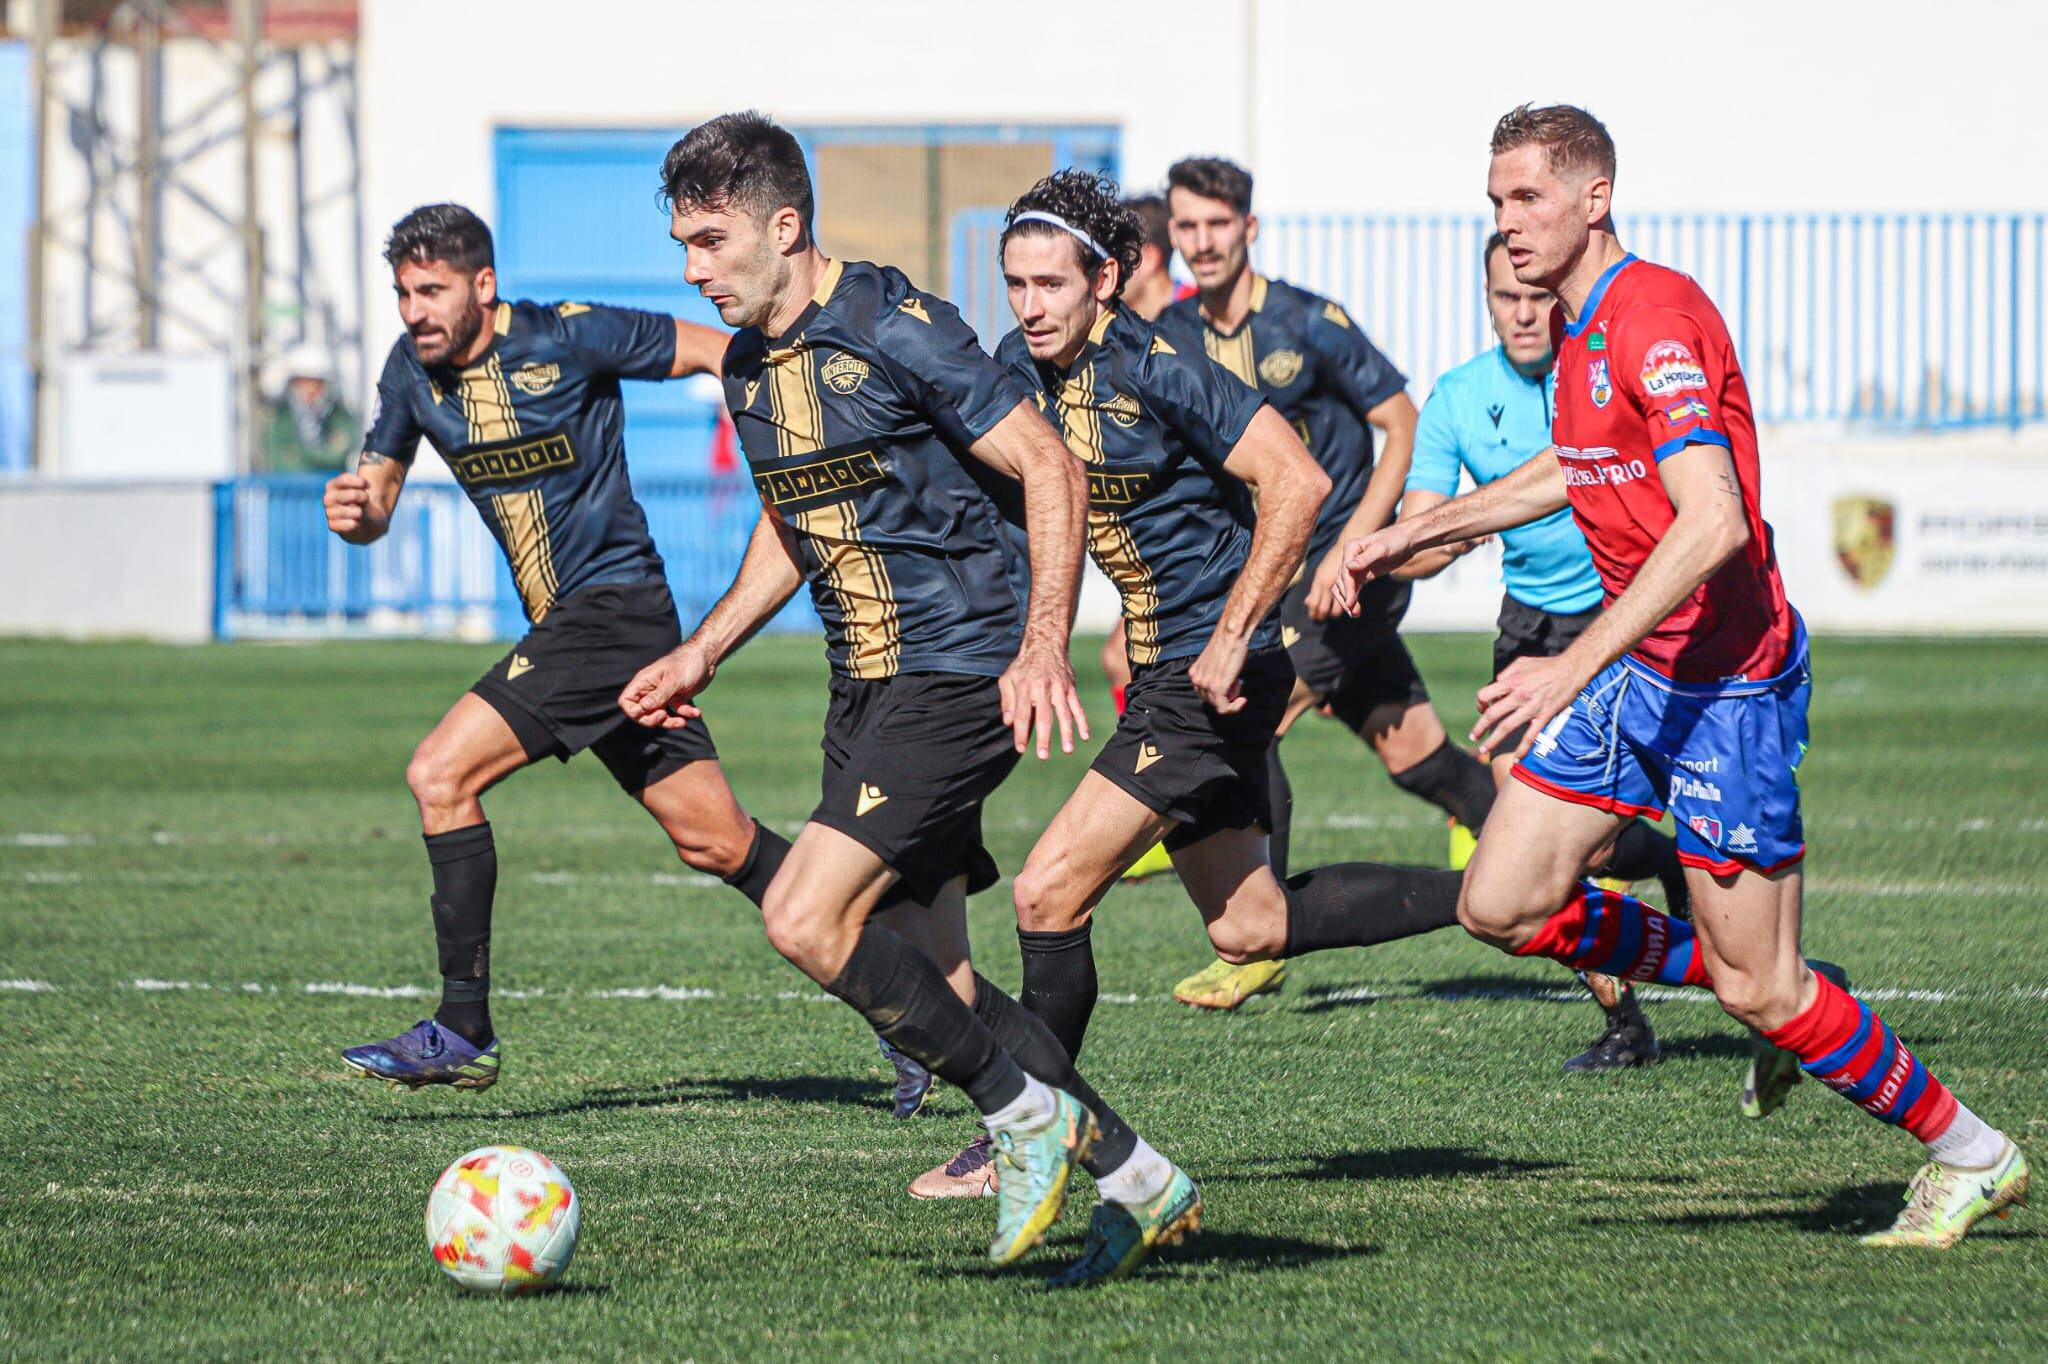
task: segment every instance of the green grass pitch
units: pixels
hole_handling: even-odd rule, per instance
[[[0,642],[0,1356],[67,1357],[1098,1359],[2039,1357],[2047,1353],[2048,1206],[1990,1226],[1949,1254],[1866,1251],[1854,1236],[1892,1216],[1918,1148],[1812,1084],[1761,1125],[1736,1114],[1743,1042],[1708,1001],[1654,1002],[1666,1063],[1612,1079],[1559,1074],[1598,1023],[1555,968],[1511,961],[1455,934],[1297,963],[1285,993],[1231,1016],[1195,1015],[1169,1001],[1171,982],[1208,959],[1196,917],[1171,880],[1112,892],[1095,933],[1103,988],[1085,1066],[1100,1089],[1204,1186],[1207,1230],[1127,1283],[1085,1295],[1048,1295],[1038,1281],[1077,1250],[1091,1193],[1084,1181],[1050,1245],[1007,1272],[986,1266],[991,1204],[913,1204],[903,1185],[971,1134],[967,1105],[948,1090],[915,1122],[887,1117],[884,1069],[861,1022],[778,959],[744,901],[677,866],[656,829],[591,760],[522,773],[488,799],[502,861],[494,959],[506,1078],[487,1094],[396,1094],[346,1073],[335,1049],[400,1030],[432,1009],[428,873],[401,773],[412,744],[493,656],[485,649],[417,644],[179,649]],[[2048,815],[2039,798],[2048,733],[2048,642],[1818,641],[1813,750],[1804,775],[1810,841],[1807,950],[1846,963],[1892,1024],[1973,1107],[2048,1159]],[[585,1201],[582,1244],[562,1292],[509,1302],[461,1294],[428,1261],[420,1215],[433,1176],[457,1153],[492,1141],[535,1145],[567,1168]],[[814,639],[762,639],[724,670],[706,702],[739,796],[761,817],[792,832],[814,800],[824,668]],[[1445,830],[1330,722],[1308,722],[1290,742],[1297,867],[1346,858],[1440,861]],[[992,847],[1010,872],[1083,769],[1081,757],[1022,768],[987,810]],[[1418,639],[1417,653],[1453,728],[1464,727],[1487,647],[1469,636]],[[972,906],[981,968],[1014,986],[1019,964],[1002,890]],[[1092,664],[1082,670],[1099,740],[1111,722]]]

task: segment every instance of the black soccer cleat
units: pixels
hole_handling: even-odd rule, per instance
[[[1593,1072],[1653,1065],[1661,1061],[1661,1050],[1648,1019],[1639,1009],[1609,1015],[1606,1029],[1590,1048],[1561,1064],[1564,1072]]]

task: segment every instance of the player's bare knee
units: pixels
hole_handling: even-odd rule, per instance
[[[464,790],[461,769],[428,741],[423,741],[416,749],[407,766],[406,781],[422,813],[426,814],[449,809],[472,797],[477,793]]]
[[[1507,888],[1496,888],[1476,883],[1469,875],[1461,891],[1458,908],[1459,922],[1470,936],[1506,951],[1518,950],[1533,936],[1542,916],[1531,916],[1527,898]]]
[[[1774,974],[1746,974],[1730,971],[1725,966],[1715,974],[1714,989],[1717,1001],[1729,1016],[1749,1027],[1765,1031],[1781,1026],[1799,1013],[1800,1004],[1799,980],[1795,979],[1780,980]]]
[[[1013,897],[1019,929],[1031,932],[1064,932],[1078,927],[1086,912],[1085,903],[1073,892],[1072,879],[1058,859],[1029,860],[1012,884]]]
[[[781,955],[816,980],[829,947],[828,938],[817,915],[809,911],[795,893],[784,887],[782,878],[777,878],[763,898],[762,911],[764,929],[771,944]]]

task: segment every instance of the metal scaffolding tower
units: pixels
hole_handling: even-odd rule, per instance
[[[54,467],[52,386],[69,357],[107,352],[227,356],[234,375],[235,468],[257,468],[265,398],[283,380],[283,367],[318,355],[337,391],[352,401],[364,391],[361,354],[363,228],[360,203],[354,3],[277,0],[15,0],[16,22],[31,34],[39,116],[36,223],[30,247],[30,355],[37,388],[37,467]]]

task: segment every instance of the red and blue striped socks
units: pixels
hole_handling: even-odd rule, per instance
[[[1580,882],[1564,906],[1515,955],[1549,957],[1574,968],[1629,980],[1712,987],[1699,955],[1692,925],[1660,912],[1637,899]]]
[[[1797,1056],[1805,1072],[1840,1093],[1879,1120],[1902,1128],[1934,1148],[1937,1158],[1968,1164],[1990,1163],[1982,1157],[1988,1148],[1995,1157],[1999,1135],[1969,1113],[1870,1007],[1825,977],[1817,976],[1814,1002],[1788,1022],[1763,1034],[1767,1041]],[[1581,883],[1569,899],[1515,955],[1548,957],[1572,967],[1626,979],[1712,988],[1691,924],[1667,916],[1636,899]]]

